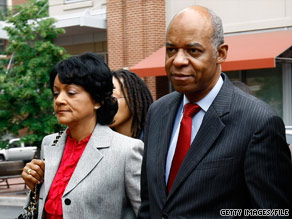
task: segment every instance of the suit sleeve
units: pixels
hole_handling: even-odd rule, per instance
[[[141,206],[139,210],[138,217],[138,218],[142,219],[143,218],[151,218],[150,215],[150,206],[148,192],[147,172],[146,170],[147,156],[147,145],[148,139],[147,141],[149,130],[149,125],[150,117],[151,105],[150,108],[147,114],[146,124],[145,127],[144,131],[145,131],[143,139],[144,141],[144,151],[142,164],[141,173]]]
[[[285,137],[285,128],[281,119],[276,116],[270,116],[258,126],[252,137],[247,149],[244,164],[244,173],[247,186],[250,193],[252,208],[259,209],[290,209],[290,216],[292,213],[292,172],[291,155]]]
[[[127,197],[128,197],[130,201],[134,211],[137,217],[139,207],[140,207],[141,202],[140,193],[140,185],[141,167],[144,144],[143,142],[139,140],[135,140],[135,144],[132,146],[130,151],[127,155],[125,169],[125,180]]]

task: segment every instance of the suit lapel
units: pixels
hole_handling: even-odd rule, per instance
[[[102,159],[103,155],[98,149],[110,147],[111,143],[111,137],[113,133],[109,127],[97,124],[87,145],[77,165],[67,186],[63,195],[65,195],[73,189],[92,171]]]
[[[202,124],[182,164],[175,180],[168,198],[169,199],[175,191],[197,166],[199,163],[208,152],[224,128],[225,126],[221,119],[225,115],[230,112],[230,107],[231,101],[233,94],[233,87],[231,83],[227,77],[223,73],[224,83],[220,91],[212,104],[206,113],[202,122]]]
[[[165,180],[165,172],[166,160],[169,146],[173,127],[174,121],[176,117],[177,110],[181,101],[182,97],[182,95],[176,92],[175,96],[172,101],[168,106],[166,111],[161,116],[160,123],[161,121],[159,132],[159,138],[160,142],[158,142],[159,147],[158,148],[158,167],[156,168],[159,168],[158,173],[158,192],[162,198],[163,202],[166,200],[167,194],[167,192]]]

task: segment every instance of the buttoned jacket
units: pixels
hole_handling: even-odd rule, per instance
[[[62,197],[63,219],[98,218],[105,219],[130,218],[135,218],[140,204],[140,176],[143,148],[143,141],[128,137],[115,132],[108,127],[97,124],[75,169]],[[44,205],[53,180],[60,164],[67,137],[66,132],[64,132],[55,146],[52,146],[57,135],[53,134],[45,137],[42,143],[42,155],[45,159],[45,175],[44,182],[40,190],[39,203],[39,219],[43,218],[44,214]]]
[[[220,218],[222,213],[221,209],[292,209],[292,168],[290,152],[285,139],[285,128],[282,120],[270,106],[255,97],[245,93],[233,85],[225,74],[222,75],[224,82],[218,94],[206,113],[197,134],[190,147],[176,177],[171,190],[168,195],[165,179],[166,160],[174,123],[178,108],[184,95],[176,92],[167,95],[152,104],[148,112],[144,138],[145,147],[142,166],[141,183],[141,191],[142,203],[139,212],[139,218],[191,218]]]

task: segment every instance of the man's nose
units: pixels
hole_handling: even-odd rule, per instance
[[[183,49],[179,49],[177,52],[177,53],[174,58],[173,63],[176,67],[180,67],[188,64],[189,62]]]

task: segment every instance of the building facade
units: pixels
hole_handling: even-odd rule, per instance
[[[114,71],[123,67],[131,70],[141,63],[146,63],[143,70],[143,75],[138,69],[136,73],[143,77],[150,89],[155,100],[172,90],[167,78],[163,69],[165,36],[166,29],[171,19],[177,12],[186,7],[197,4],[205,6],[215,11],[222,19],[227,43],[229,44],[229,56],[227,62],[223,67],[223,71],[233,80],[241,81],[247,84],[252,91],[254,95],[272,105],[282,117],[286,125],[292,125],[292,6],[292,0],[49,0],[49,15],[57,19],[56,26],[64,28],[66,33],[58,37],[55,43],[66,48],[67,52],[73,55],[88,52],[94,52],[100,54]],[[0,30],[0,36],[4,35]]]

